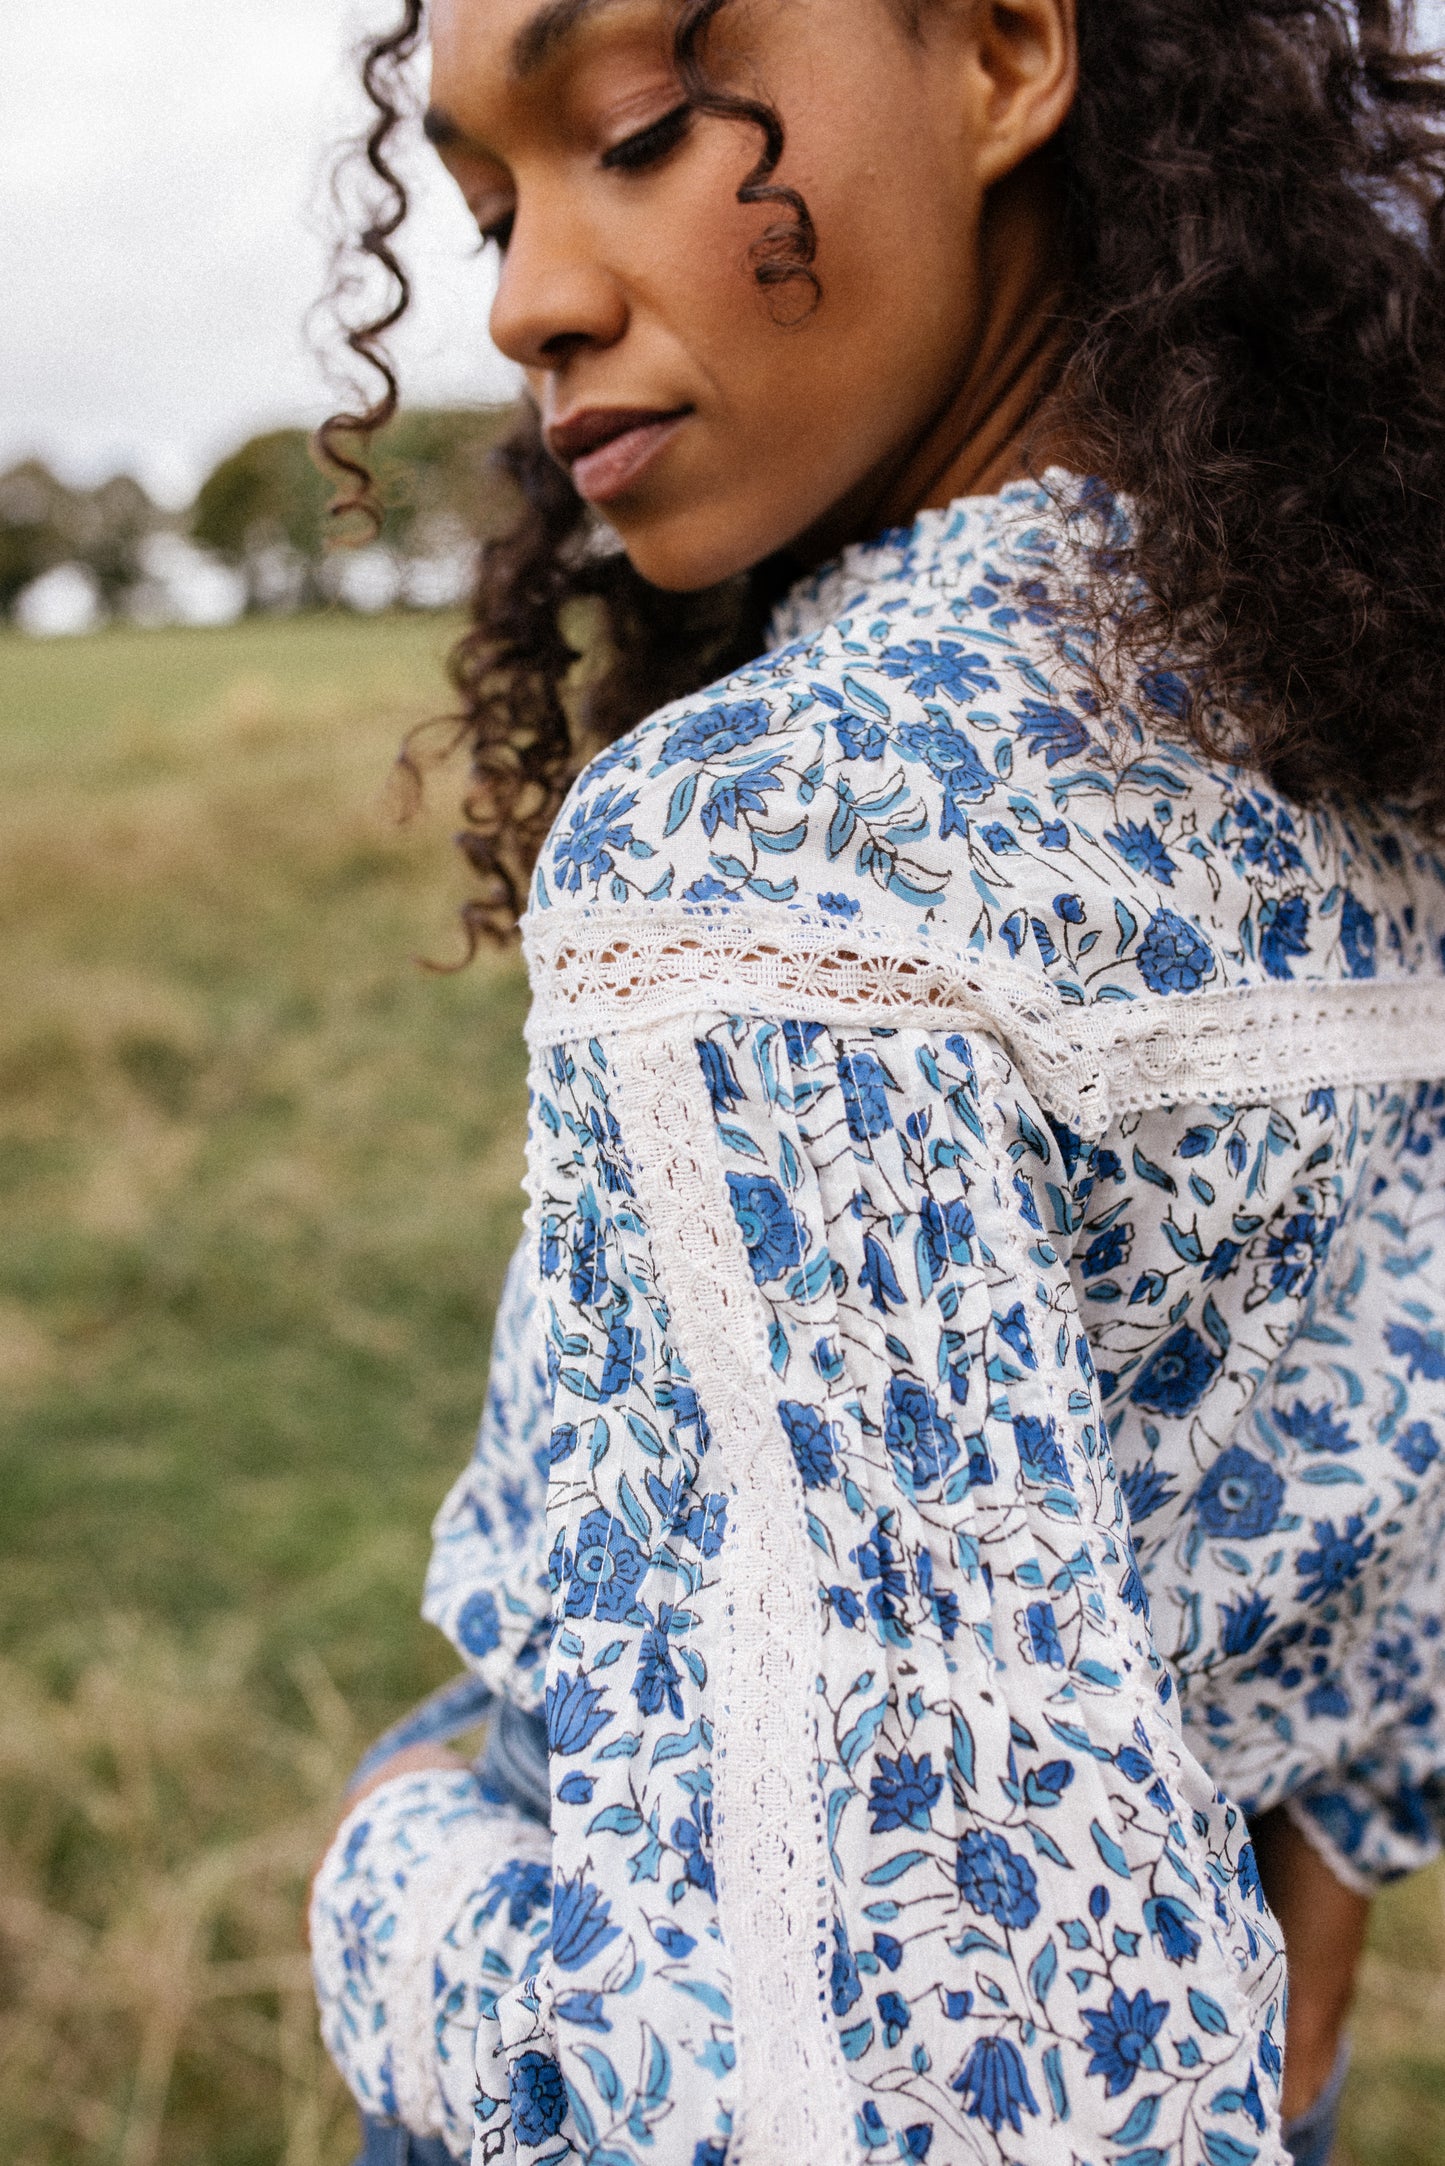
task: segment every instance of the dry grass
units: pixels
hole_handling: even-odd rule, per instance
[[[312,621],[207,635],[110,635],[58,648],[0,640],[0,1554],[0,2158],[9,2166],[342,2166],[355,2125],[318,2048],[298,1924],[303,1884],[346,1769],[366,1735],[452,1666],[415,1614],[431,1512],[465,1453],[482,1392],[486,1325],[518,1219],[522,989],[515,965],[488,965],[453,981],[416,972],[413,950],[447,951],[461,882],[450,851],[444,785],[432,820],[399,833],[380,803],[395,742],[439,697],[444,625]]]
[[[430,1515],[466,1449],[481,1394],[486,1321],[515,1232],[522,1096],[520,975],[510,963],[439,981],[410,968],[413,949],[446,950],[456,894],[443,784],[430,822],[398,834],[378,804],[396,738],[438,698],[445,625],[316,621],[198,634],[108,635],[58,648],[0,639],[0,1777],[0,2159],[8,2166],[345,2166],[355,2134],[347,2104],[317,2045],[298,1921],[305,1877],[358,1744],[451,1665],[415,1615]],[[1355,2166],[1441,2166],[1445,2159],[1445,1878],[1435,1874],[1385,1898],[1365,1981],[1348,2127]]]
[[[288,2166],[341,2166],[355,2148],[354,2116],[316,2041],[308,1968],[297,1930],[302,1891],[358,1737],[355,1724],[318,1661],[298,1669],[309,1721],[288,1723],[267,1715],[257,1689],[255,1632],[233,1625],[191,1650],[154,1630],[108,1625],[92,1659],[63,1696],[48,1692],[21,1663],[0,1665],[0,1778],[6,1802],[0,1844],[0,1939],[6,1963],[6,2017],[0,2051],[0,2148],[14,2166],[71,2158],[153,2166],[163,2158],[216,2161],[276,2159]]]

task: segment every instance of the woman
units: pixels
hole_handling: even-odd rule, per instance
[[[1327,2156],[1344,2010],[1372,1886],[1437,1855],[1444,1795],[1438,1588],[1445,1264],[1435,1247],[1444,1087],[1445,373],[1445,94],[1383,0],[702,0],[432,0],[429,135],[503,261],[492,335],[527,372],[533,413],[508,455],[527,515],[488,555],[460,672],[476,769],[466,848],[484,880],[472,934],[506,928],[522,899],[534,997],[529,1229],[505,1299],[479,1455],[443,1512],[428,1606],[503,1708],[483,1776],[425,1745],[374,1770],[319,1872],[312,1925],[327,2042],[394,2154],[740,2166],[878,2158],[1244,2166]],[[380,173],[421,7],[370,56]],[[1285,1941],[1263,1898],[1247,1814],[1256,1822]],[[367,244],[389,264],[401,193]],[[1280,2118],[1285,1943],[1293,1993]]]

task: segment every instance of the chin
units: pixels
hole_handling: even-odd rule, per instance
[[[748,572],[784,545],[789,536],[759,536],[756,531],[731,532],[713,509],[673,513],[650,519],[643,515],[631,518],[621,509],[605,513],[633,567],[644,580],[665,592],[698,593]]]

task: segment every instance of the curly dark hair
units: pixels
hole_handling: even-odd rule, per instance
[[[1430,829],[1445,828],[1445,78],[1410,43],[1410,8],[1396,0],[1079,0],[1081,82],[1071,117],[1049,151],[1061,184],[1070,282],[1055,403],[1079,460],[1133,500],[1132,536],[1110,590],[1135,596],[1115,626],[1126,655],[1166,647],[1190,654],[1199,695],[1185,725],[1211,755],[1227,750],[1301,802],[1329,793],[1400,800]],[[497,455],[523,501],[514,529],[483,547],[472,624],[451,663],[463,704],[451,741],[469,745],[473,776],[461,844],[481,883],[464,914],[470,945],[512,932],[537,853],[567,786],[586,759],[652,710],[756,655],[780,575],[772,564],[703,594],[661,593],[597,543],[593,517],[541,444],[535,413],[526,406]],[[347,481],[339,509],[366,504],[365,438],[394,414],[399,388],[383,344],[410,297],[394,245],[408,202],[388,154],[407,113],[406,68],[424,33],[424,0],[404,0],[401,23],[366,49],[363,74],[376,117],[364,153],[379,188],[358,245],[393,281],[387,304],[348,331],[351,349],[381,373],[375,404],[329,422],[320,441]],[[728,0],[677,0],[676,65],[694,108],[754,124],[763,147],[738,199],[777,208],[754,249],[753,273],[783,321],[813,305],[816,235],[802,198],[774,181],[785,148],[782,121],[768,106],[718,92],[705,75],[706,33]],[[932,0],[886,0],[916,28]]]

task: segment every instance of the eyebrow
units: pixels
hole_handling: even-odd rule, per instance
[[[515,35],[511,51],[511,71],[515,80],[523,80],[538,70],[571,38],[584,19],[613,4],[616,0],[547,0],[544,4]]]

